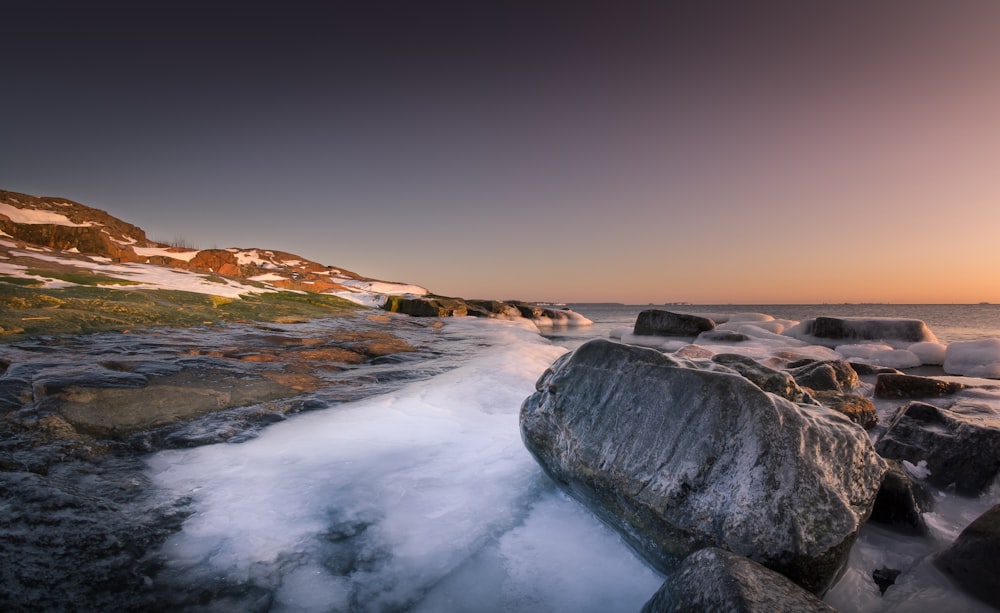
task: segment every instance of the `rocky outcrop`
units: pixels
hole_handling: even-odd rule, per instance
[[[390,312],[404,314],[416,317],[437,317],[464,316],[469,312],[466,305],[462,300],[447,298],[415,297],[410,296],[389,296],[382,309]]]
[[[937,555],[934,561],[935,565],[971,594],[996,608],[1000,608],[1000,576],[995,565],[1000,558],[1000,505],[995,505],[964,529],[956,541],[945,551]]]
[[[839,414],[822,407],[801,406],[766,392],[739,376],[680,367],[676,361],[656,351],[594,339],[556,361],[537,383],[537,392],[524,401],[520,416],[523,441],[547,474],[609,523],[656,567],[666,570],[697,549],[714,545],[755,560],[812,591],[823,591],[836,575],[871,508],[885,469],[864,432]]]
[[[710,319],[694,315],[652,309],[640,312],[634,326],[633,333],[637,335],[654,336],[665,336],[694,337],[704,332],[715,329],[715,323]]]
[[[947,409],[920,402],[912,402],[897,411],[886,431],[877,442],[876,449],[884,457],[916,463],[925,459],[930,474],[927,481],[941,488],[954,487],[957,492],[964,495],[977,495],[993,482],[1000,470],[1000,417],[988,406],[969,403],[958,403]]]
[[[740,613],[772,613],[780,611],[835,613],[834,609],[783,576],[748,559],[718,548],[706,548],[688,556],[677,570],[668,578],[660,589],[642,608],[642,613],[662,613],[716,611]]]
[[[877,375],[874,393],[875,398],[886,399],[909,399],[942,397],[955,394],[968,387],[960,383],[944,381],[932,378],[901,374],[892,374],[886,373]]]
[[[890,344],[896,343],[909,344],[921,342],[935,342],[936,338],[923,321],[914,319],[834,317],[817,317],[805,320],[787,331],[786,334],[806,341],[824,345],[829,347],[861,341],[880,341]]]
[[[495,300],[467,300],[468,310],[468,314],[476,316],[512,320],[522,317],[521,312],[518,307],[512,304]]]

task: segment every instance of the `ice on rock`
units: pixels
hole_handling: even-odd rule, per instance
[[[941,365],[944,363],[947,346],[941,343],[924,341],[910,345],[907,349],[917,355],[923,365]]]
[[[908,350],[902,349],[889,349],[877,351],[872,354],[868,360],[871,364],[890,368],[901,369],[914,368],[921,365],[921,360],[916,354]]]
[[[916,342],[937,341],[935,336],[923,321],[915,319],[840,317],[817,317],[805,320],[787,330],[786,334],[804,341],[830,347],[845,344],[844,341],[869,341],[889,344],[895,348],[904,347]]]
[[[963,341],[952,343],[947,347],[943,366],[946,373],[956,375],[994,379],[1000,379],[1000,339],[982,339],[984,340]]]
[[[877,353],[883,351],[890,351],[894,348],[888,345],[879,343],[868,343],[864,344],[848,344],[836,346],[834,350],[845,359],[850,360],[854,359],[869,360]]]

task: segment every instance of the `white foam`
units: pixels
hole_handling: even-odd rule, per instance
[[[517,411],[538,377],[564,350],[542,340],[531,323],[461,318],[448,320],[441,333],[491,344],[490,349],[460,360],[458,368],[384,396],[304,415],[268,428],[259,438],[239,445],[221,445],[158,453],[148,461],[153,481],[179,496],[192,495],[194,513],[164,547],[174,571],[207,577],[219,573],[248,582],[262,572],[281,583],[276,599],[279,610],[386,610],[424,602],[421,610],[533,610],[634,611],[657,589],[662,578],[646,568],[612,532],[566,497],[559,495],[520,441]],[[332,571],[330,560],[345,555],[345,547],[369,562],[341,572]],[[463,592],[478,593],[480,597],[462,606]]]

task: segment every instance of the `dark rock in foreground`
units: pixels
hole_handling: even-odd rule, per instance
[[[920,534],[927,534],[928,528],[922,516],[923,512],[930,510],[932,499],[910,476],[896,460],[887,461],[888,468],[877,496],[870,520],[876,522],[889,525],[904,532]]]
[[[694,337],[704,332],[715,329],[715,323],[710,319],[694,315],[652,309],[640,312],[634,326],[633,333],[637,335],[658,336]]]
[[[521,431],[526,445],[549,475],[618,530],[629,543],[657,568],[667,570],[693,551],[712,545],[752,558],[814,592],[823,591],[835,577],[871,508],[885,469],[864,431],[828,408],[799,406],[762,390],[739,376],[679,367],[673,359],[651,350],[595,339],[559,360],[538,380],[536,391],[521,408]]]
[[[924,459],[930,472],[927,482],[942,488],[954,486],[957,493],[964,495],[977,495],[992,483],[1000,470],[1000,417],[986,405],[958,404],[946,409],[919,402],[911,402],[896,413],[887,430],[877,442],[876,449],[883,457],[908,461],[915,464]]]
[[[935,565],[948,575],[971,594],[995,607],[1000,609],[1000,575],[997,571],[997,563],[1000,558],[1000,505],[995,505],[978,518],[964,530],[950,548],[939,554],[934,561]]]
[[[706,548],[688,556],[683,563],[667,580],[660,589],[643,607],[642,613],[658,613],[723,611],[737,613],[772,613],[782,611],[833,613],[834,609],[783,576],[741,556],[716,548]]]

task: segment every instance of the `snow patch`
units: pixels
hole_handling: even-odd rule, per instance
[[[0,201],[0,214],[4,215],[15,223],[30,225],[56,225],[74,227],[87,227],[101,225],[93,222],[79,223],[75,223],[71,221],[64,215],[50,211],[34,209],[19,208]]]
[[[154,247],[133,247],[133,251],[139,256],[148,257],[162,256],[182,261],[189,262],[200,252],[197,250],[175,251],[168,248]]]

